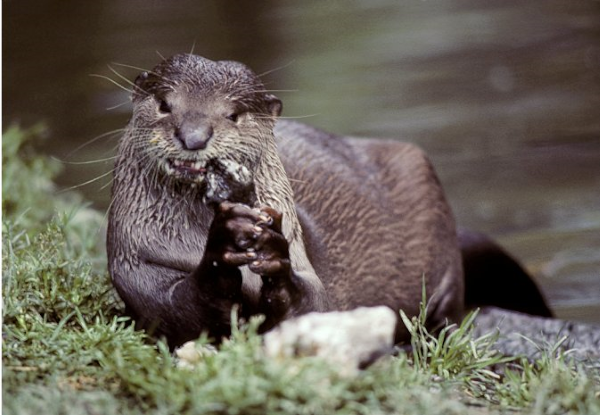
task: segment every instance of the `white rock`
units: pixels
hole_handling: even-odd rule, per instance
[[[174,351],[177,357],[177,367],[182,368],[192,368],[198,365],[207,356],[216,353],[216,349],[210,345],[198,345],[193,341],[189,341]]]
[[[364,307],[345,312],[311,313],[282,322],[279,326],[264,336],[264,344],[266,355],[273,358],[280,358],[300,356],[317,356],[339,366],[341,373],[351,374],[371,363],[379,357],[390,352],[394,344],[394,336],[397,320],[396,313],[384,306],[377,307]]]

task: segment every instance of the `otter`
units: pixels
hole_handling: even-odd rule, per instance
[[[265,315],[260,331],[267,331],[283,320],[312,311],[347,310],[362,306],[384,305],[413,317],[418,312],[424,286],[428,301],[427,323],[431,329],[461,318],[464,309],[465,285],[461,247],[452,213],[434,169],[424,152],[415,145],[394,140],[364,139],[334,135],[303,124],[279,119],[283,104],[246,65],[231,61],[214,61],[190,54],[179,54],[161,62],[151,71],[140,73],[132,91],[133,114],[119,145],[115,166],[107,239],[109,270],[115,287],[137,325],[158,336],[165,336],[171,348],[198,337],[203,331],[216,341],[230,333],[232,307],[238,307],[239,316]],[[407,330],[399,323],[395,334],[398,342],[408,340]]]

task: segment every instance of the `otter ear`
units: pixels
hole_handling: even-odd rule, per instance
[[[282,109],[282,102],[274,95],[270,94],[266,94],[265,98],[267,103],[267,106],[268,110],[273,117],[277,117],[281,115]]]
[[[143,71],[136,77],[135,81],[135,85],[139,87],[141,87],[146,79],[148,79],[149,75],[147,71]]]
[[[149,76],[148,72],[144,71],[143,70],[136,78],[134,82],[133,96],[134,98],[137,96],[142,95],[146,95],[148,91],[147,90],[147,83],[146,81],[148,80]]]

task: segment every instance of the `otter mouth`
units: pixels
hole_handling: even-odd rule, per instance
[[[206,166],[204,162],[191,160],[169,159],[167,163],[167,172],[172,175],[180,176],[182,178],[187,179],[193,181],[198,181],[203,179],[206,174]]]

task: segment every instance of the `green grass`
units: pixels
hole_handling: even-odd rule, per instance
[[[3,279],[3,414],[146,414],[206,413],[223,414],[475,414],[513,411],[536,414],[600,414],[600,376],[597,369],[570,361],[551,346],[546,346],[541,358],[531,362],[523,358],[506,358],[494,350],[494,335],[475,338],[472,332],[474,313],[459,326],[445,329],[435,336],[426,331],[421,317],[404,320],[413,335],[413,353],[385,358],[355,377],[341,376],[335,367],[311,357],[283,361],[268,359],[263,355],[255,321],[238,329],[216,354],[206,356],[194,370],[176,368],[176,361],[163,343],[153,343],[121,316],[122,308],[110,285],[102,243],[104,215],[91,209],[78,194],[57,192],[52,180],[61,167],[57,163],[37,155],[33,149],[43,130],[36,128],[25,131],[14,128],[3,133]]]

